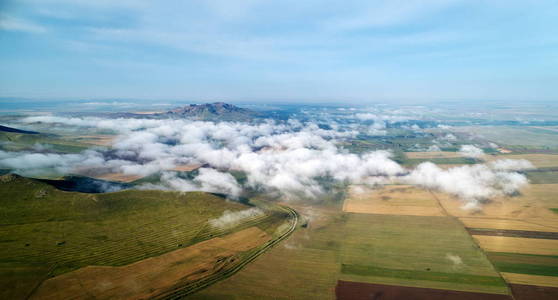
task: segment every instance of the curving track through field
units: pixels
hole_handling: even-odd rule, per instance
[[[178,286],[171,290],[154,298],[155,299],[180,299],[192,294],[213,284],[219,281],[227,278],[233,275],[239,271],[245,266],[269,249],[285,239],[295,230],[298,223],[299,215],[295,210],[287,206],[277,205],[277,207],[285,211],[290,215],[291,223],[289,229],[275,239],[269,241],[263,245],[257,250],[251,253],[238,264],[233,267],[198,280],[182,286]]]

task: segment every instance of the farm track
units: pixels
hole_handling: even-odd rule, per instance
[[[205,288],[219,281],[230,277],[239,271],[245,266],[269,249],[285,239],[295,230],[298,223],[298,213],[293,209],[286,206],[278,205],[277,207],[288,213],[291,217],[292,223],[288,230],[275,239],[269,241],[265,244],[261,246],[258,250],[254,251],[244,258],[240,263],[229,269],[225,269],[220,272],[216,273],[183,286],[178,286],[171,290],[153,298],[156,299],[162,299],[166,300],[171,299],[181,299]]]

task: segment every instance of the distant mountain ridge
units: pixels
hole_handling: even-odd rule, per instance
[[[214,102],[216,103],[198,104],[191,104],[186,106],[173,109],[165,113],[152,114],[159,117],[166,116],[173,118],[187,118],[201,120],[218,120],[237,121],[250,119],[259,115],[257,112],[230,104],[222,102]]]

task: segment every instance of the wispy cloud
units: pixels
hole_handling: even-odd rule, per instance
[[[27,20],[19,18],[9,17],[11,16],[0,15],[0,30],[11,31],[17,31],[31,33],[44,33],[48,30],[44,27]]]

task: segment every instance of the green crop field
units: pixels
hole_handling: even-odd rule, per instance
[[[548,276],[554,276],[558,277],[558,256],[551,256],[528,254],[507,253],[495,252],[488,252],[487,255],[491,261],[500,272],[501,272]]]
[[[475,164],[480,162],[480,161],[472,158],[462,157],[455,157],[453,158],[443,158],[413,159],[405,159],[403,162],[404,165],[411,166],[415,166],[421,163],[426,162],[431,162],[437,164]]]
[[[534,172],[526,172],[526,175],[530,182],[530,183],[535,184],[547,184],[558,183],[558,171],[536,171]]]
[[[188,193],[132,190],[101,194],[87,194],[61,191],[42,182],[13,175],[3,175],[0,182],[0,220],[0,299],[21,298],[45,278],[67,272],[88,265],[120,266],[161,254],[205,240],[253,226],[257,226],[272,235],[285,218],[282,212],[268,211],[264,214],[244,220],[241,224],[226,228],[216,228],[208,225],[208,220],[220,217],[225,210],[236,211],[245,209],[249,206],[203,192],[192,192]]]
[[[483,253],[476,245],[461,224],[453,217],[435,217],[361,214],[349,214],[341,255],[343,265],[341,279],[346,280],[354,280],[375,283],[386,283],[437,288],[503,293],[507,292],[506,286]]]

